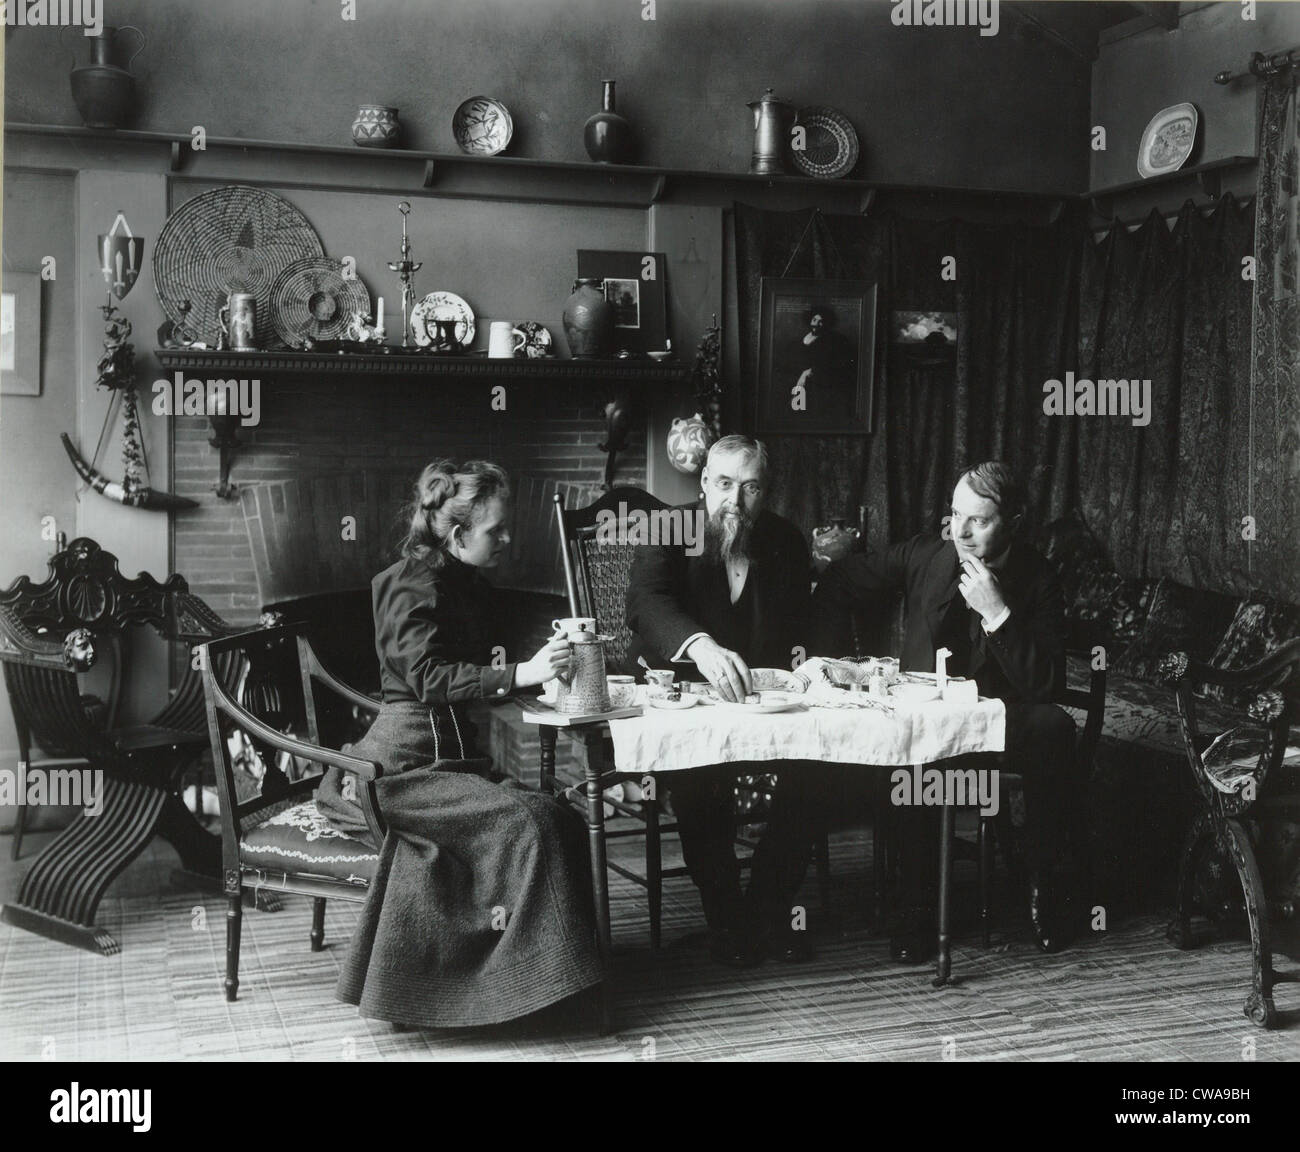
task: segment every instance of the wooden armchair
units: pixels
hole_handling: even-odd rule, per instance
[[[221,838],[223,890],[227,900],[227,960],[224,987],[227,1001],[236,1000],[245,889],[297,893],[313,898],[311,950],[323,948],[326,899],[332,897],[354,902],[365,901],[385,832],[373,789],[382,766],[320,745],[316,685],[322,685],[354,708],[373,716],[380,704],[336,679],[322,665],[298,625],[269,627],[216,640],[202,646],[202,684],[222,817]],[[374,844],[333,830],[317,811],[313,795],[321,780],[318,773],[292,780],[276,765],[281,753],[323,769],[333,766],[356,775],[357,794]],[[240,731],[256,750],[263,770],[260,791],[240,797],[230,737]],[[216,670],[233,659],[247,670],[237,693],[225,683]],[[303,717],[306,741],[280,730],[288,717]]]
[[[87,780],[95,797],[36,859],[22,881],[17,900],[0,911],[4,921],[62,942],[108,955],[119,949],[112,935],[94,923],[97,907],[108,886],[157,833],[172,843],[181,856],[184,880],[216,883],[220,845],[192,817],[178,795],[183,775],[205,751],[206,737],[200,677],[188,658],[191,645],[231,632],[231,627],[192,594],[182,576],[173,575],[161,584],[145,572],[130,580],[121,575],[117,559],[89,538],[78,538],[51,559],[48,578],[38,584],[23,576],[0,594],[0,657],[20,744],[20,758],[31,770],[72,772],[68,765],[84,764],[86,776],[61,778]],[[118,727],[115,706],[130,675],[129,631],[147,625],[186,654],[186,670],[177,689],[146,724]],[[77,678],[105,651],[113,654],[116,667],[107,709],[82,694]],[[20,806],[13,850],[18,853],[25,813]],[[236,670],[223,662],[216,674],[230,679]],[[35,748],[48,755],[33,761]]]
[[[1226,929],[1237,906],[1236,893],[1219,889],[1217,882],[1224,874],[1238,877],[1252,944],[1252,986],[1243,1011],[1253,1023],[1270,1030],[1278,1021],[1272,992],[1275,983],[1300,982],[1300,970],[1274,971],[1270,932],[1275,921],[1294,916],[1294,902],[1282,898],[1270,901],[1258,860],[1259,837],[1271,821],[1300,819],[1300,752],[1291,727],[1300,721],[1300,639],[1294,639],[1248,667],[1232,672],[1195,661],[1180,651],[1162,658],[1159,677],[1175,689],[1182,736],[1199,803],[1181,859],[1175,919],[1168,925],[1168,939],[1178,949],[1190,949]],[[1198,726],[1198,693],[1203,685],[1218,685],[1236,695],[1243,723],[1210,742]],[[1209,919],[1209,931],[1191,924],[1194,909]]]

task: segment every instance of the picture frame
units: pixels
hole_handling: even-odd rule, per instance
[[[22,273],[5,270],[0,277],[0,395],[39,396],[42,390],[40,349],[41,345],[41,279],[37,273]]]
[[[873,389],[876,334],[877,284],[865,281],[764,277],[761,289],[755,425],[759,434],[870,434],[873,428]]]
[[[667,345],[666,258],[664,253],[608,250],[577,250],[578,277],[602,279],[605,283],[605,296],[616,309],[614,353],[625,351],[641,355],[665,349]]]

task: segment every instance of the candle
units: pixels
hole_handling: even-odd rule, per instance
[[[937,688],[941,696],[946,689],[947,681],[946,661],[952,654],[951,650],[944,648],[939,648],[934,656],[936,661],[935,670]]]
[[[377,310],[375,327],[382,331],[384,328],[384,298],[380,296],[377,303]]]

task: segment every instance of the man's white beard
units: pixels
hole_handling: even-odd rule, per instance
[[[726,564],[749,559],[753,520],[747,513],[726,514],[720,511],[710,516],[705,524],[704,537],[704,553],[710,560]]]

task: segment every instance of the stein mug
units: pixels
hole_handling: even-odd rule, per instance
[[[232,292],[228,297],[226,305],[221,308],[218,315],[222,331],[226,336],[228,347],[232,350],[249,351],[256,350],[255,338],[256,324],[256,298],[253,294]]]
[[[488,353],[489,358],[513,358],[522,350],[527,341],[526,335],[508,321],[492,321],[490,325]]]

